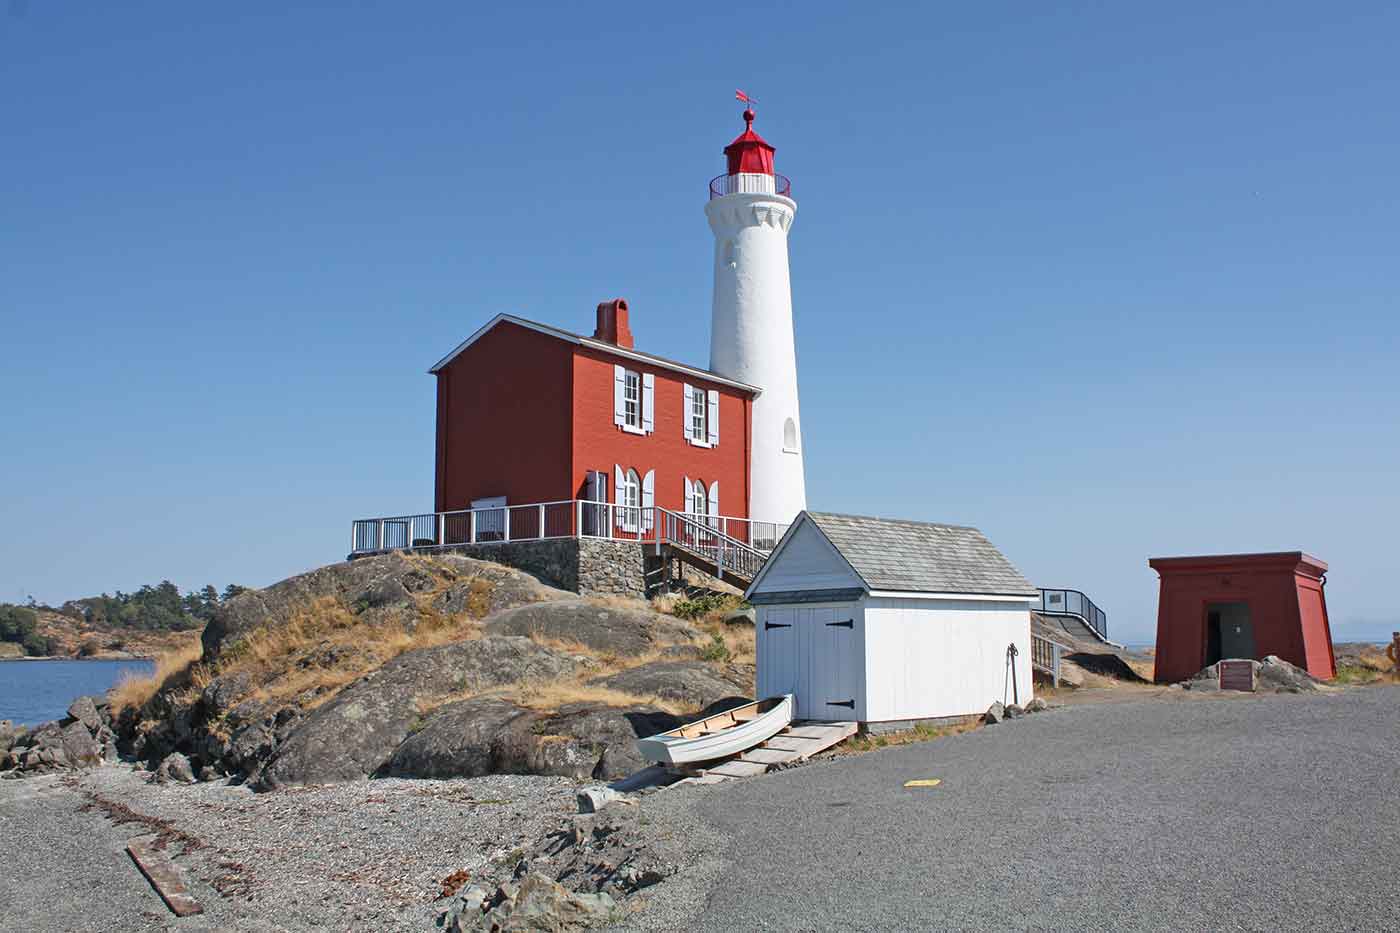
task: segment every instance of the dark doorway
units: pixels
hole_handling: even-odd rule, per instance
[[[1256,657],[1256,651],[1249,605],[1243,602],[1209,603],[1206,608],[1207,624],[1206,667],[1222,659],[1237,658],[1252,659]]]

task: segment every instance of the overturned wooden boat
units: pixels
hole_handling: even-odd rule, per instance
[[[793,696],[789,694],[743,705],[688,724],[673,730],[637,740],[636,747],[643,758],[654,763],[672,765],[711,760],[738,754],[773,737],[791,723],[793,714]]]

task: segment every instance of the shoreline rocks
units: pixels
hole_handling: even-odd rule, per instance
[[[69,770],[78,770],[95,767],[118,759],[116,734],[113,729],[109,706],[104,699],[85,696],[77,699],[70,706],[65,719],[41,724],[31,729],[15,726],[8,721],[0,722],[0,777],[11,778]]]

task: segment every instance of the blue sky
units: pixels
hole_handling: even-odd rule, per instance
[[[506,310],[582,331],[599,299],[627,296],[639,347],[706,364],[712,244],[703,214],[706,181],[722,169],[721,147],[742,128],[732,89],[749,90],[800,207],[790,244],[810,503],[825,509],[977,524],[1038,584],[1084,588],[1104,606],[1119,638],[1151,640],[1157,591],[1149,555],[1303,548],[1330,562],[1328,601],[1337,637],[1400,629],[1400,603],[1389,586],[1400,506],[1398,185],[1399,11],[1391,4],[966,5],[630,6],[490,9],[462,3],[225,5],[11,1],[0,15],[0,171],[0,398],[0,599],[56,600],[155,581],[261,585],[344,556],[350,518],[432,507],[433,381],[424,370],[491,315]]]

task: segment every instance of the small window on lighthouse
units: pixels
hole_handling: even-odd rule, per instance
[[[797,429],[794,419],[790,417],[785,420],[783,430],[783,448],[785,452],[797,453],[799,451]]]
[[[733,240],[726,240],[723,249],[723,264],[728,267],[732,268],[736,265],[735,250],[735,246]]]

